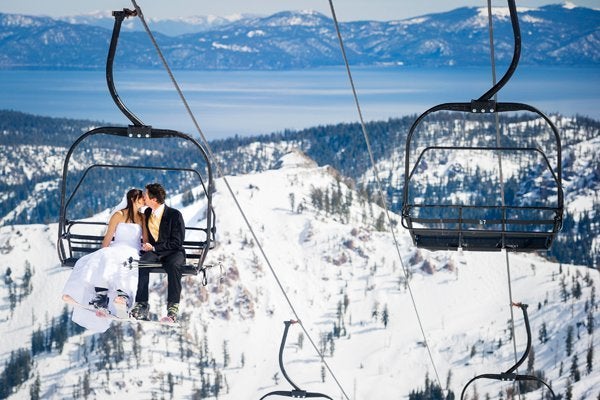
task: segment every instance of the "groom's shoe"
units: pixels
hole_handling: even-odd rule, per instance
[[[147,302],[137,302],[131,312],[131,317],[132,317],[138,320],[149,320],[149,306]]]
[[[162,319],[163,322],[168,322],[173,323],[177,322],[178,315],[179,309],[179,303],[169,303],[167,309],[167,316]]]

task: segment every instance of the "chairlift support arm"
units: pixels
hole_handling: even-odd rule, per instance
[[[516,4],[515,0],[508,0],[508,5],[512,28],[513,32],[514,42],[513,56],[510,65],[502,78],[491,88],[477,100],[481,102],[490,101],[495,94],[508,82],[514,73],[519,63],[521,51],[521,35],[517,12]]]
[[[556,396],[551,387],[541,379],[533,375],[524,375],[513,372],[526,360],[531,348],[531,333],[527,310],[528,305],[521,303],[514,303],[513,306],[521,308],[523,314],[527,335],[527,344],[525,352],[519,360],[510,368],[505,372],[497,374],[481,374],[471,379],[464,387],[461,394],[461,400],[463,400],[467,389],[473,382],[479,379],[488,379],[504,381],[535,381],[545,386],[550,392],[553,398],[556,399]]]
[[[132,16],[136,16],[138,12],[127,9],[123,9],[122,11],[113,11],[112,15],[113,15],[115,19],[106,64],[106,79],[109,91],[114,102],[124,115],[132,122],[134,126],[144,126],[143,122],[128,109],[122,101],[117,93],[114,83],[113,70],[113,64],[121,28],[122,23],[124,19]]]
[[[290,391],[284,391],[280,390],[269,392],[259,399],[262,400],[270,396],[276,395],[280,396],[296,398],[324,398],[332,400],[332,398],[324,394],[313,392],[309,392],[301,389],[291,380],[286,371],[283,362],[283,352],[284,350],[288,332],[291,325],[299,322],[294,320],[287,321],[284,321],[285,326],[279,352],[279,363],[280,369],[284,377],[294,389]]]

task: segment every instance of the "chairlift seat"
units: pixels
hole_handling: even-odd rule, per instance
[[[70,245],[70,254],[81,254],[81,256],[91,253],[100,249],[102,244],[103,236],[97,235],[87,235],[68,233],[64,238]],[[178,267],[182,275],[198,275],[200,268],[197,262],[202,258],[202,252],[206,251],[207,241],[184,241],[183,245],[186,252],[186,264]],[[67,258],[62,261],[62,266],[73,268],[80,257],[73,256]],[[152,267],[147,269],[152,273],[166,273],[163,267]],[[195,230],[199,230],[199,228],[192,228],[186,227],[186,231]],[[209,243],[209,249],[214,247],[214,240]],[[127,260],[124,260],[124,267],[127,267]]]
[[[562,226],[563,204],[563,197],[561,175],[561,154],[560,139],[557,129],[549,118],[534,107],[520,103],[506,103],[484,102],[487,107],[477,105],[477,101],[469,103],[445,103],[433,107],[418,117],[411,127],[407,137],[405,159],[405,169],[402,214],[402,224],[409,232],[416,247],[432,250],[498,251],[503,250],[519,252],[527,252],[549,249]],[[424,204],[410,196],[410,189],[425,154],[430,151],[466,151],[476,150],[487,152],[534,153],[541,157],[543,166],[550,174],[554,185],[551,189],[556,195],[556,200],[548,206],[532,206],[469,204]],[[448,111],[468,113],[484,113],[524,111],[532,112],[543,119],[553,132],[556,143],[557,152],[555,156],[556,166],[551,165],[548,156],[538,147],[466,146],[431,146],[423,148],[416,159],[411,160],[410,145],[417,128],[426,116],[437,111]]]
[[[485,231],[467,231],[449,232],[441,230],[437,230],[413,228],[411,231],[411,235],[416,246],[422,248],[433,250],[458,250],[460,249],[474,251],[499,251],[503,249],[514,251],[525,251],[548,250],[551,246],[554,237],[554,233],[531,233],[505,232],[497,231],[493,232]]]

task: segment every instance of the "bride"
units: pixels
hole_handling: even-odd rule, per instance
[[[127,193],[125,198],[112,215],[109,221],[107,230],[102,243],[102,248],[79,259],[67,281],[63,290],[63,300],[70,303],[78,303],[84,306],[90,305],[97,309],[97,313],[80,307],[74,307],[72,320],[83,327],[96,332],[105,332],[110,325],[110,319],[102,317],[102,313],[109,312],[116,315],[126,317],[133,304],[137,288],[138,270],[124,267],[124,263],[129,257],[138,258],[142,240],[147,243],[147,231],[140,209],[144,205],[143,192],[139,189],[131,189]]]

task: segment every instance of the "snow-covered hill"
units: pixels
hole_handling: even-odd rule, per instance
[[[283,157],[276,170],[227,178],[256,233],[285,292],[314,343],[324,351],[325,358],[350,399],[407,399],[410,391],[424,387],[426,376],[459,396],[464,384],[476,374],[505,371],[515,362],[509,326],[510,312],[505,253],[427,252],[413,248],[407,233],[398,231],[402,261],[408,271],[410,291],[390,233],[375,230],[382,209],[363,200],[332,167],[319,166],[301,154],[293,152]],[[31,375],[9,398],[28,399],[37,379],[41,398],[149,399],[154,398],[212,398],[218,381],[220,399],[256,399],[274,389],[290,389],[278,369],[277,355],[285,320],[295,318],[266,261],[262,257],[222,181],[218,180],[215,201],[219,246],[208,255],[207,264],[213,264],[206,288],[195,277],[184,278],[182,328],[118,324],[102,335],[71,333],[61,350],[41,351],[34,357]],[[529,304],[535,358],[533,368],[542,372],[557,394],[572,390],[573,399],[596,399],[600,391],[600,366],[594,333],[600,323],[596,293],[600,280],[597,271],[583,267],[551,263],[533,254],[508,254],[513,300]],[[0,269],[5,281],[0,286],[0,366],[11,358],[11,351],[32,348],[32,333],[58,325],[64,305],[59,296],[69,271],[59,267],[55,249],[56,224],[7,226],[0,228]],[[299,326],[294,324],[290,331],[284,356],[288,374],[302,389],[325,393],[336,399],[344,398]],[[510,383],[479,381],[476,389],[481,397],[506,398]],[[165,278],[153,277],[152,312],[160,313],[164,305]],[[198,225],[198,204],[182,207],[177,195],[170,204],[182,210],[187,225]],[[523,318],[515,308],[517,357],[523,353],[526,339]],[[411,293],[426,336],[419,328]],[[540,390],[526,398],[542,398]],[[425,346],[425,338],[431,352],[432,364]],[[586,363],[591,352],[590,372]],[[518,372],[525,373],[527,362]],[[382,320],[387,313],[387,327]]]

